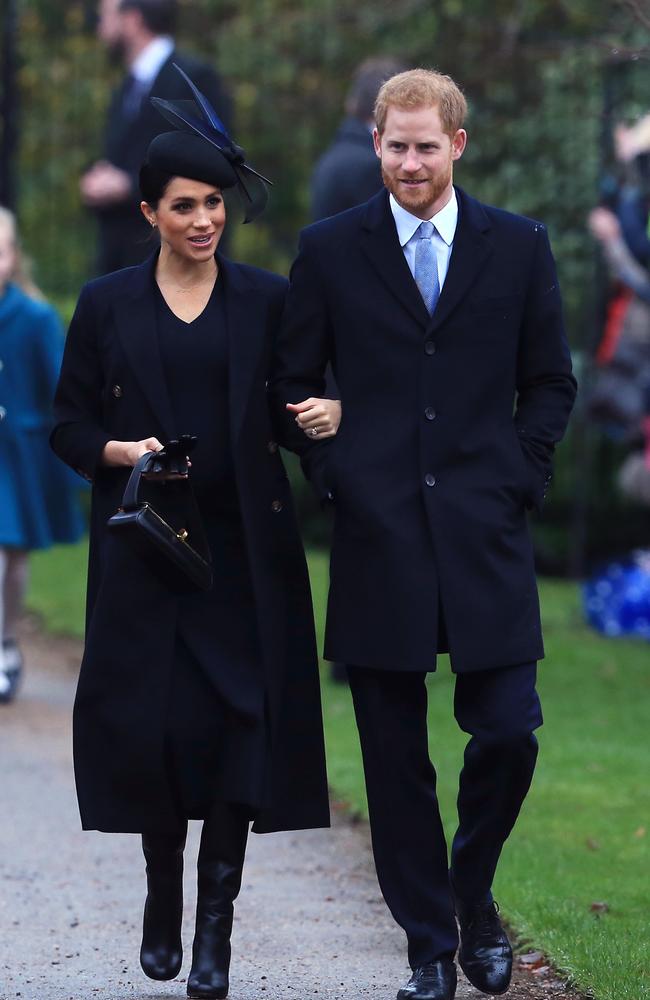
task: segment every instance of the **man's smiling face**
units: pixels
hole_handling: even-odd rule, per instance
[[[460,158],[466,145],[465,129],[459,129],[452,138],[444,131],[437,107],[433,106],[409,109],[390,106],[387,113],[384,130],[381,137],[376,129],[373,136],[376,154],[380,157],[384,184],[403,208],[422,219],[429,219],[447,203],[451,194],[454,161]]]

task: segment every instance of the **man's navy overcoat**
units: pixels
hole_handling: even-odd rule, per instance
[[[168,694],[179,600],[135,556],[109,536],[105,522],[119,507],[130,470],[104,467],[99,460],[107,440],[140,440],[153,435],[163,442],[178,436],[156,337],[154,257],[144,264],[100,278],[84,288],[69,332],[55,405],[56,424],[51,444],[62,459],[93,480],[86,643],[74,713],[75,769],[83,826],[106,831],[142,832],[173,828],[177,822],[164,754]],[[328,825],[329,819],[317,663],[310,593],[304,554],[295,519],[290,488],[276,442],[272,440],[265,388],[271,344],[287,290],[285,279],[219,257],[229,341],[229,405],[232,453],[255,600],[257,625],[262,651],[270,735],[266,785],[268,807],[258,813],[254,827],[257,832]]]
[[[272,406],[282,441],[302,455],[304,467],[321,496],[334,499],[335,516],[325,656],[348,664],[399,670],[434,670],[437,649],[448,647],[455,672],[473,671],[533,661],[543,656],[538,598],[526,507],[540,507],[550,475],[553,448],[563,435],[576,391],[562,319],[560,293],[546,229],[537,222],[483,205],[457,188],[459,218],[449,269],[434,316],[430,318],[405,260],[385,190],[365,204],[305,229],[293,269],[271,385]],[[343,407],[342,424],[334,440],[309,443],[286,414],[285,403],[323,394],[323,371],[331,360]],[[438,628],[442,608],[446,629]]]

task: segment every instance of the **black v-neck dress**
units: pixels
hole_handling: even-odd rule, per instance
[[[178,434],[194,434],[199,438],[192,455],[190,476],[212,556],[214,581],[211,591],[186,595],[180,598],[166,735],[167,760],[181,818],[204,819],[216,800],[248,805],[253,813],[262,805],[267,736],[262,660],[258,639],[254,601],[232,458],[228,398],[228,333],[223,302],[223,279],[220,274],[204,311],[190,324],[174,315],[156,284],[157,326],[160,351]]]

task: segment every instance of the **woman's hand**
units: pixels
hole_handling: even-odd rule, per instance
[[[138,441],[120,441],[114,440],[107,442],[103,452],[103,464],[110,466],[125,466],[132,467],[147,451],[155,452],[163,450],[163,444],[155,437],[151,437]]]
[[[111,466],[124,466],[133,467],[139,459],[148,452],[161,452],[165,448],[155,436],[135,442],[109,441],[104,449],[103,456],[104,464]],[[145,473],[144,478],[159,481],[185,479],[189,478],[187,473],[165,471],[164,467],[158,470]],[[187,467],[191,467],[191,462],[187,458]]]
[[[342,412],[340,400],[311,397],[297,404],[286,404],[286,409],[295,414],[296,424],[311,438],[323,439],[335,436],[340,424]]]

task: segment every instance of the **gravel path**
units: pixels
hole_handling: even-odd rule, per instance
[[[138,960],[144,878],[138,837],[80,832],[72,775],[70,737],[70,713],[80,649],[78,642],[44,636],[28,625],[24,636],[29,669],[21,695],[13,706],[0,706],[0,760],[2,764],[2,818],[0,822],[0,1000],[168,1000],[185,997],[186,960],[179,980],[160,985],[144,978]],[[234,925],[230,1000],[289,1000],[394,999],[398,986],[408,978],[403,934],[390,919],[377,888],[365,825],[354,826],[336,814],[333,830],[252,836]],[[551,974],[533,974],[520,966],[508,1000],[534,1000],[561,995],[566,1000],[580,1000]],[[198,824],[192,824],[186,864],[186,918],[184,938],[188,958],[191,944]],[[479,1000],[481,995],[463,982],[456,993],[459,1000]]]

